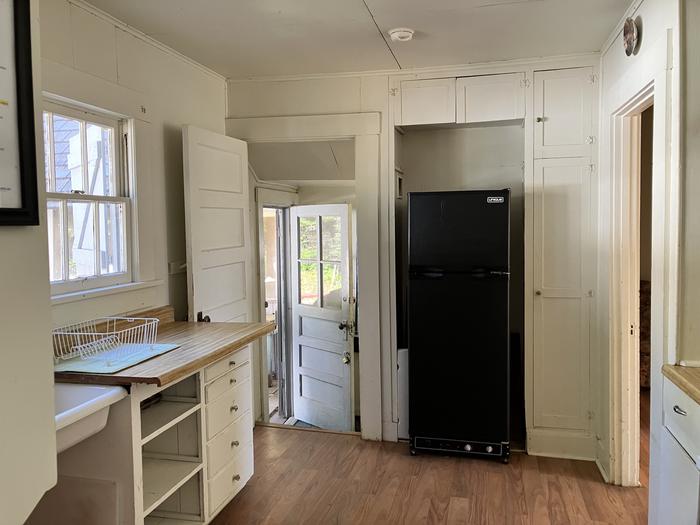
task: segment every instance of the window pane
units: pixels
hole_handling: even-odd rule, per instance
[[[342,299],[341,295],[342,291],[342,281],[339,263],[322,263],[323,281],[323,308],[341,309],[341,305]]]
[[[125,206],[120,203],[100,203],[99,216],[100,262],[100,274],[107,274],[122,273],[126,271],[125,229]]]
[[[321,218],[322,222],[322,259],[329,261],[341,261],[341,221],[339,216],[324,216]]]
[[[318,259],[318,224],[315,217],[301,217],[298,219],[299,235],[299,259]]]
[[[47,200],[47,221],[50,271],[50,281],[59,281],[64,279],[63,272],[63,255],[64,251],[63,242],[63,225],[61,209],[61,202],[53,200]]]
[[[96,124],[87,123],[86,128],[87,155],[88,167],[88,188],[86,192],[93,195],[116,196],[115,180],[113,164],[113,129],[100,126]]]
[[[95,275],[95,261],[96,257],[95,248],[94,215],[94,204],[92,203],[70,201],[66,203],[67,209],[68,257],[70,279],[78,279]]]
[[[55,192],[70,192],[74,190],[84,191],[82,156],[82,146],[80,128],[80,121],[59,115],[53,114],[53,131],[55,174],[56,178],[55,185]]]
[[[43,116],[43,129],[44,151],[44,161],[45,173],[46,191],[52,191],[51,182],[51,167],[50,163],[51,147],[49,140],[49,128],[50,114],[44,111]]]
[[[319,305],[318,275],[318,263],[303,263],[299,263],[299,302],[304,305],[317,306]]]

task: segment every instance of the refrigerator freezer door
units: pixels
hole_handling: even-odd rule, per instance
[[[509,190],[474,191],[411,193],[409,197],[409,265],[411,271],[434,270],[466,272],[481,270],[508,271],[509,263]]]
[[[497,443],[509,441],[509,365],[508,276],[487,276],[479,278],[468,274],[446,274],[441,277],[418,276],[410,278],[409,287],[410,415],[409,420],[411,436],[423,436]]]

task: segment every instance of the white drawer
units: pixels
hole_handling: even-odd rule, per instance
[[[211,440],[207,445],[207,476],[210,479],[217,475],[226,464],[236,457],[252,443],[253,435],[251,411],[248,411]]]
[[[664,424],[692,458],[696,462],[700,457],[700,406],[668,379],[664,377],[663,392]]]
[[[223,394],[211,403],[207,404],[205,409],[206,413],[207,440],[211,439],[226,427],[241,416],[246,412],[251,410],[251,388],[250,381],[247,380]]]
[[[227,372],[244,364],[245,363],[250,361],[250,346],[247,346],[210,365],[204,369],[204,379],[206,383]]]
[[[207,403],[212,401],[228,390],[242,383],[246,380],[250,378],[250,363],[247,362],[242,365],[224,374],[205,386],[205,398]]]
[[[209,481],[208,488],[209,512],[210,516],[213,516],[221,505],[237,494],[253,474],[253,451],[252,444],[249,444],[246,449],[241,451],[237,457],[222,470],[219,474]]]

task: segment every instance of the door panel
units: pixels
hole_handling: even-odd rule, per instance
[[[590,157],[592,152],[593,134],[593,105],[594,95],[593,70],[589,67],[548,71],[534,72],[534,88],[535,92],[534,115],[536,119],[534,126],[535,132],[535,158],[574,157]]]
[[[417,80],[401,81],[400,110],[397,115],[401,117],[396,124],[401,125],[452,123],[456,122],[456,111],[455,92],[456,78],[447,78],[445,79]]]
[[[293,412],[297,419],[321,428],[345,431],[352,430],[353,361],[352,340],[353,309],[349,307],[353,302],[351,287],[350,211],[347,205],[293,206],[290,211],[291,225],[291,284],[292,292]],[[340,328],[344,322],[351,328]]]
[[[534,309],[534,423],[536,427],[576,430],[588,430],[590,349],[589,343],[591,263],[588,258],[590,238],[590,199],[591,169],[588,159],[552,159],[535,161],[534,225],[534,282],[535,286]]]
[[[513,73],[511,74],[487,75],[482,76],[457,78],[457,123],[472,123],[521,119],[525,117],[525,89],[523,84],[525,73]]]
[[[196,320],[199,312],[214,322],[250,321],[250,271],[248,229],[248,179],[247,146],[245,142],[190,126],[184,126],[183,131],[184,176],[188,286],[188,316],[191,322]]]

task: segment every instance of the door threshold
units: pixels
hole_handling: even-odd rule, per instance
[[[325,433],[343,435],[353,435],[361,437],[361,433],[353,431],[342,431],[330,430],[318,428],[314,428],[298,427],[293,425],[287,424],[282,424],[256,421],[255,425],[257,426],[283,429],[299,431]]]

